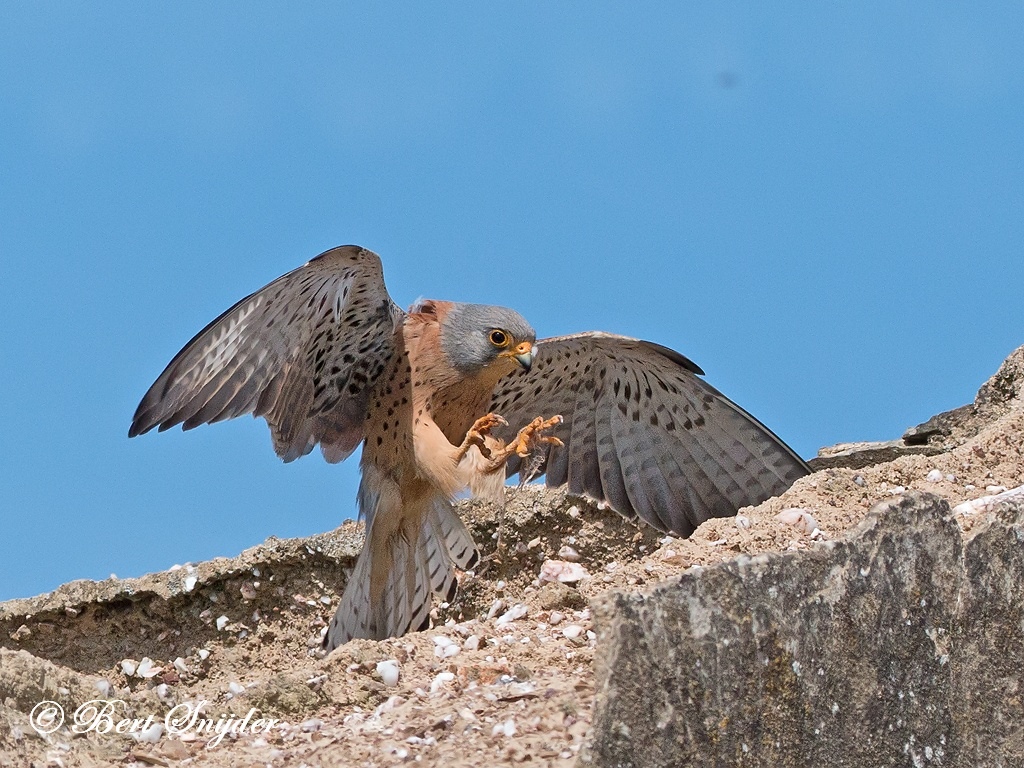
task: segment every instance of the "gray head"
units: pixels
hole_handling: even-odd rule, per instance
[[[496,364],[502,372],[514,371],[518,366],[529,371],[533,358],[533,345],[536,339],[536,332],[520,314],[508,308],[485,305],[455,303],[441,322],[441,346],[451,365],[462,373],[473,374]]]

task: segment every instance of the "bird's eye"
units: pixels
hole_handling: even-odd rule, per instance
[[[497,347],[505,347],[509,342],[507,334],[500,330],[492,330],[489,334],[489,339],[492,344]]]

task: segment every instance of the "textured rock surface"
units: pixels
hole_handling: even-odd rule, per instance
[[[1024,759],[1021,649],[1024,645],[1024,504],[1008,503],[966,543],[946,501],[928,494],[910,494],[878,506],[851,536],[801,552],[745,557],[677,577],[643,594],[609,594],[594,601],[598,639],[595,729],[589,760],[602,766],[1019,765]]]

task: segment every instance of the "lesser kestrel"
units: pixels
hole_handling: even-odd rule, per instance
[[[237,303],[195,336],[174,358],[145,395],[134,416],[129,436],[182,424],[187,429],[249,413],[267,419],[278,456],[289,462],[320,446],[326,461],[339,463],[363,443],[358,508],[367,525],[365,542],[324,642],[329,650],[355,637],[380,639],[428,627],[433,594],[450,600],[456,587],[455,568],[471,569],[478,559],[477,547],[451,504],[456,493],[489,477],[504,478],[522,469],[545,475],[548,486],[568,485],[568,492],[604,502],[624,515],[684,537],[709,517],[726,516],[781,492],[809,471],[802,459],[761,423],[701,379],[702,370],[677,352],[652,343],[600,332],[537,340],[533,328],[515,311],[501,307],[422,300],[404,313],[388,296],[378,255],[354,245],[329,250]]]

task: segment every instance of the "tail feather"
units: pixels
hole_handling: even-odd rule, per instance
[[[360,501],[370,503],[364,510],[367,521],[366,540],[324,641],[325,649],[331,650],[354,638],[382,639],[428,628],[434,594],[443,600],[452,600],[457,587],[454,567],[471,568],[480,558],[467,529],[448,500],[432,492],[426,499],[403,500],[397,488],[374,485],[377,490],[370,492],[368,487],[360,488]],[[376,483],[382,479],[364,469],[363,486]]]

